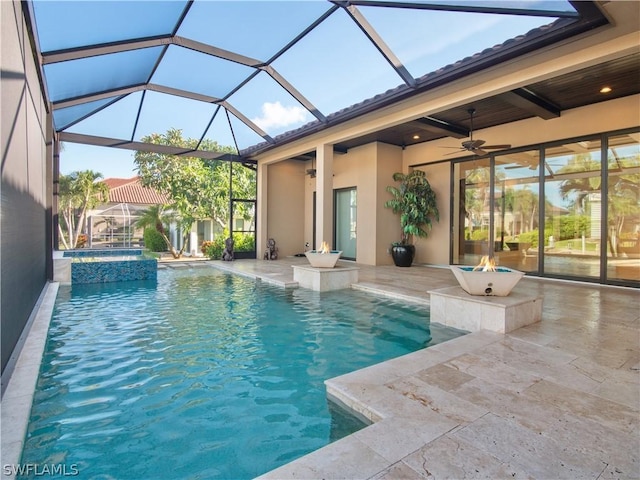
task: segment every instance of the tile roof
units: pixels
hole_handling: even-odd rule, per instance
[[[168,197],[150,188],[145,187],[140,183],[140,178],[137,176],[128,179],[118,178],[108,178],[103,181],[109,188],[109,203],[146,204],[144,205],[165,204],[169,203]]]

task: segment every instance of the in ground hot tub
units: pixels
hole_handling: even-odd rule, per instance
[[[100,283],[124,281],[157,279],[157,259],[144,253],[143,249],[112,249],[102,250],[85,249],[81,250],[69,250],[62,252],[54,252],[54,281],[58,281],[64,284]]]

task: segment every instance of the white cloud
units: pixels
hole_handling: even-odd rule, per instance
[[[306,120],[308,112],[303,107],[295,106],[285,107],[278,101],[274,103],[267,102],[262,105],[262,115],[259,117],[251,119],[255,123],[262,129],[267,130],[271,128],[279,128],[303,122]]]

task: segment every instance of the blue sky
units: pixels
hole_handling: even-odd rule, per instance
[[[91,170],[101,173],[104,178],[130,178],[137,175],[133,161],[135,152],[130,150],[101,147],[71,143],[64,143],[62,152],[60,154],[60,173],[67,175],[74,171]]]
[[[400,85],[402,81],[343,10],[333,14],[271,65],[325,115],[332,113]],[[552,18],[387,9],[363,6],[358,8],[410,72],[416,78],[552,21]],[[311,1],[251,2],[251,17],[245,15],[246,24],[223,21],[247,12],[248,2],[209,2],[196,2],[178,34],[200,42],[210,43],[262,61],[267,59],[331,5],[326,2]],[[180,128],[184,137],[215,139],[220,145],[234,145],[226,115],[218,115],[210,128],[206,128],[217,106],[153,92],[146,93],[137,128],[134,135],[133,126],[143,93],[137,91],[96,114],[68,128],[70,132],[124,139],[134,136],[134,141],[149,133],[164,133],[170,128]],[[152,78],[153,83],[196,92],[220,98],[253,70],[247,67],[172,45]],[[272,137],[312,121],[314,117],[268,75],[263,72],[227,100]],[[104,178],[135,176],[132,151],[66,143],[60,157],[60,173],[89,169],[102,173]],[[61,69],[64,63],[45,66],[45,75],[71,96],[80,95],[90,80],[104,84],[106,89],[127,85],[126,72],[112,65],[104,71],[91,58],[76,62],[73,76],[65,76]],[[35,11],[43,16],[37,21],[42,43],[55,38],[57,48],[73,46],[74,37],[57,39],[55,34],[75,27],[73,16],[47,5],[53,2],[44,2]],[[97,42],[118,40],[117,33],[104,26],[109,8],[93,16],[83,16],[83,35]],[[234,135],[240,149],[260,143],[263,139],[231,115]],[[149,48],[148,57],[144,51],[136,53],[137,75],[144,75],[144,65],[152,65],[153,51]],[[123,35],[128,35],[137,22],[122,20]],[[215,29],[205,20],[214,14],[220,19]],[[95,8],[109,4],[105,2],[87,2]],[[56,121],[71,116],[59,110]],[[72,7],[79,2],[68,2]]]

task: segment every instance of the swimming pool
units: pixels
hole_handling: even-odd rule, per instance
[[[21,464],[75,466],[81,478],[103,479],[200,478],[249,479],[288,462],[363,426],[357,422],[343,422],[348,416],[333,417],[325,393],[323,380],[462,335],[461,331],[427,323],[428,310],[355,291],[317,292],[305,289],[288,290],[206,268],[158,271],[158,281],[61,286],[53,315]]]

